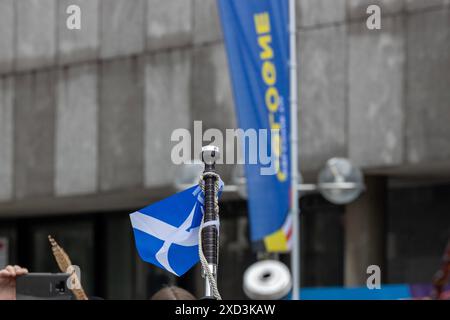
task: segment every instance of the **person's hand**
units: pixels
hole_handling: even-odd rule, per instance
[[[28,270],[17,265],[13,266],[8,266],[0,271],[0,300],[16,300],[16,277],[22,275],[27,274]]]

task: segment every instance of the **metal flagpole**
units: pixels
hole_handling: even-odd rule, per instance
[[[290,120],[291,130],[290,134],[291,160],[291,194],[290,203],[293,225],[292,241],[291,264],[291,269],[293,280],[292,300],[300,300],[300,243],[299,238],[300,220],[298,204],[298,192],[297,188],[298,180],[298,116],[297,84],[296,43],[296,13],[295,0],[289,0],[289,38],[290,52],[289,56],[290,76]]]

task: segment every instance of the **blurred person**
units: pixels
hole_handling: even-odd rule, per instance
[[[173,286],[168,286],[161,289],[154,294],[151,298],[151,300],[197,300],[196,297],[186,290],[179,287]]]
[[[16,300],[16,279],[17,277],[28,273],[28,270],[17,265],[13,266],[9,265],[0,271],[0,300]]]

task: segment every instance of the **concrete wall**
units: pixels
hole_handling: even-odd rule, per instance
[[[0,0],[0,214],[45,211],[53,206],[55,211],[65,211],[68,205],[60,199],[74,198],[79,206],[84,199],[93,203],[84,209],[94,209],[101,201],[103,208],[140,205],[172,183],[177,168],[170,162],[170,135],[173,129],[181,127],[192,129],[194,120],[204,120],[204,127],[233,128],[236,123],[227,63],[215,0],[142,0],[136,1],[114,0]],[[346,156],[368,171],[389,173],[404,169],[425,168],[448,162],[450,155],[450,75],[446,71],[450,66],[450,8],[447,0],[298,0],[297,5],[299,54],[300,136],[300,166],[305,175],[313,175],[330,156]],[[366,7],[374,2],[382,8],[382,30],[372,32],[366,28]],[[82,10],[82,30],[70,31],[65,28],[67,4],[78,4]],[[109,205],[103,200],[94,201],[100,195],[114,195],[119,201]],[[135,198],[136,190],[144,190],[139,201]]]

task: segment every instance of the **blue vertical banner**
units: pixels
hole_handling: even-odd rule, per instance
[[[289,135],[290,131],[289,98],[289,5],[288,0],[218,0],[218,4],[225,42],[239,128],[245,131],[254,129],[258,134],[258,161],[252,164],[249,158],[254,157],[255,150],[243,139],[242,143],[245,159],[251,240],[256,248],[271,252],[284,252],[289,250],[292,228],[289,207],[290,184],[291,180]],[[270,157],[270,162],[263,161],[264,149]],[[266,130],[267,135],[261,135]]]

